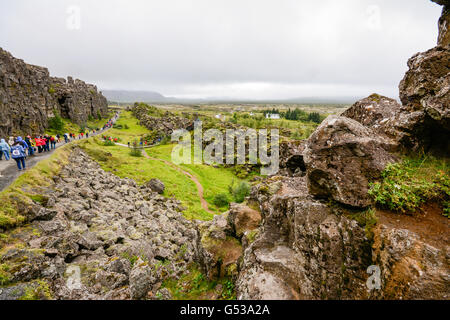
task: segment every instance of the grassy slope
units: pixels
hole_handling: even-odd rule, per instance
[[[184,170],[197,177],[197,178],[204,188],[204,199],[210,204],[210,208],[213,210],[221,209],[222,211],[227,208],[216,208],[212,205],[215,195],[222,193],[228,193],[228,187],[234,182],[238,182],[242,181],[234,175],[230,169],[220,168],[216,168],[205,165],[191,165],[181,164],[180,167]],[[147,153],[152,157],[171,161],[171,155],[174,145],[170,144],[147,149]]]
[[[0,193],[0,201],[2,205],[0,208],[0,228],[6,229],[18,226],[25,221],[23,210],[23,206],[28,206],[34,201],[41,202],[42,198],[39,193],[40,188],[50,185],[52,181],[52,177],[58,174],[62,167],[67,164],[71,146],[65,146],[56,150],[51,157],[40,162],[34,167],[30,169],[23,174],[7,188]]]
[[[107,134],[112,137],[116,138],[120,138],[120,142],[126,144],[129,142],[133,142],[136,138],[138,139],[145,134],[150,133],[147,129],[139,124],[139,120],[133,117],[131,111],[122,111],[119,119],[116,124],[124,126],[127,125],[130,129],[115,129],[113,128],[109,130]]]

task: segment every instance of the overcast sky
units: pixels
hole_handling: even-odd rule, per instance
[[[442,8],[427,0],[223,0],[0,0],[0,47],[29,63],[48,67],[52,75],[65,77],[69,75],[97,84],[102,89],[153,90],[168,96],[191,97],[223,97],[259,99],[274,99],[299,97],[364,96],[376,92],[398,98],[398,84],[407,69],[406,60],[417,52],[426,50],[437,45],[437,23]]]

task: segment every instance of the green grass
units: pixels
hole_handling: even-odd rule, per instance
[[[133,117],[132,112],[128,111],[122,111],[116,125],[121,125],[124,129],[117,129],[113,128],[108,131],[107,135],[112,137],[121,139],[121,143],[126,144],[129,142],[132,143],[136,138],[138,139],[144,135],[150,133],[150,131],[144,127],[139,124],[139,120]],[[125,129],[126,126],[129,129]]]
[[[189,273],[183,275],[177,280],[173,279],[165,280],[162,285],[162,288],[167,288],[171,293],[174,300],[207,300],[214,296],[218,295],[219,300],[236,300],[235,288],[234,284],[230,278],[224,278],[216,280],[209,280],[200,270],[198,266],[194,265],[189,269]],[[221,284],[221,289],[217,286]]]
[[[0,193],[0,201],[2,204],[0,207],[0,229],[7,229],[19,226],[27,220],[24,214],[24,208],[30,205],[33,201],[41,203],[46,201],[44,196],[37,193],[40,188],[48,186],[52,183],[53,176],[57,175],[64,165],[67,164],[71,146],[66,146],[56,150],[49,158],[40,162],[34,167],[30,169],[16,179],[10,186]]]
[[[211,205],[209,209],[215,210],[219,209],[220,213],[227,209],[227,207],[217,208],[214,204],[214,199],[217,194],[228,193],[229,186],[235,182],[242,182],[234,174],[231,169],[220,166],[216,168],[211,166],[205,165],[181,164],[180,167],[196,177],[202,185],[204,189],[204,199]],[[169,161],[171,161],[172,148],[176,145],[170,144],[147,149],[146,152],[152,157]]]
[[[438,159],[428,156],[420,158],[406,158],[402,162],[395,164],[389,164],[384,171],[382,175],[383,180],[372,184],[369,193],[374,199],[378,206],[384,208],[397,212],[405,214],[412,214],[419,210],[424,204],[430,201],[435,201],[444,207],[444,215],[448,216],[449,212],[450,190],[450,182],[448,161],[443,159]]]

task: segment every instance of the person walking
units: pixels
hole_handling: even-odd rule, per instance
[[[32,144],[32,141],[31,136],[27,136],[25,139],[25,141],[28,146],[28,156],[33,156],[34,154],[34,148]]]
[[[50,152],[50,137],[47,135],[44,136],[45,142],[45,150],[46,152]]]
[[[16,162],[19,171],[26,170],[26,165],[25,161],[26,155],[25,150],[22,145],[20,139],[19,141],[20,136],[16,141],[11,148],[11,155],[12,157]]]
[[[56,149],[56,141],[55,137],[51,136],[50,139],[51,148],[52,150]]]
[[[0,160],[2,160],[3,155],[5,156],[5,160],[8,161],[10,160],[10,147],[8,143],[6,143],[5,139],[1,139],[0,144]]]
[[[17,142],[21,145],[24,150],[25,154],[25,157],[27,157],[26,151],[29,147],[27,143],[26,144],[25,140],[21,139],[23,138],[19,136],[16,141]]]

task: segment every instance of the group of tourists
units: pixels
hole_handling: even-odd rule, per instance
[[[40,154],[41,153],[50,152],[57,148],[57,143],[61,143],[63,138],[65,143],[68,143],[74,140],[79,139],[89,138],[90,132],[80,132],[77,137],[74,133],[65,133],[62,137],[58,134],[54,136],[47,134],[34,137],[28,136],[24,139],[21,137],[10,137],[8,141],[4,139],[0,139],[0,162],[4,157],[7,162],[11,159],[16,161],[19,171],[26,170],[26,161],[27,157],[33,156],[36,152]],[[99,132],[112,127],[119,117],[118,111],[113,118],[109,120],[105,126],[101,129],[92,130],[91,135],[94,135]]]

